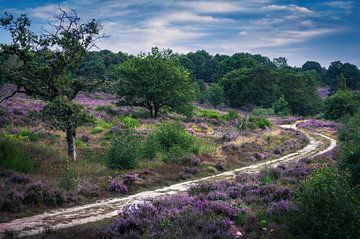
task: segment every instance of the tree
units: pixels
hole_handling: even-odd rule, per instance
[[[340,141],[341,153],[341,166],[349,171],[351,177],[351,181],[353,185],[360,185],[360,113],[359,109],[351,116],[345,118],[343,126],[340,131],[339,137]]]
[[[358,107],[360,106],[360,104],[356,96],[350,91],[341,89],[337,91],[337,92],[326,99],[324,109],[324,114],[325,118],[333,120],[338,120],[343,118],[349,115],[353,115]]]
[[[54,32],[47,32],[37,35],[30,30],[31,23],[29,19],[25,14],[17,18],[10,14],[6,13],[0,20],[0,25],[6,29],[10,34],[12,41],[10,44],[0,44],[1,52],[10,57],[15,57],[17,62],[8,66],[4,73],[7,79],[17,85],[17,89],[11,94],[0,101],[1,102],[10,98],[17,93],[24,93],[31,96],[37,97],[49,103],[44,109],[43,114],[44,120],[50,124],[50,126],[66,132],[68,148],[68,155],[75,161],[77,156],[75,146],[76,128],[87,122],[84,111],[81,106],[72,102],[79,91],[96,87],[104,81],[104,79],[100,80],[89,75],[86,77],[78,77],[77,73],[79,66],[88,50],[95,46],[96,40],[103,36],[99,35],[102,28],[99,22],[95,20],[85,22],[81,21],[75,10],[65,11],[59,8],[59,14],[55,17],[56,21],[50,24]]]
[[[281,72],[281,81],[280,85],[282,94],[283,94],[285,99],[289,104],[292,113],[300,115],[313,115],[319,113],[322,107],[322,101],[317,91],[318,82],[318,76],[312,72],[297,72],[291,69],[282,69]]]
[[[355,90],[360,89],[360,72],[356,65],[355,65],[348,63],[343,64],[343,63],[339,61],[336,61],[331,63],[327,72],[326,79],[326,83],[331,87],[333,92],[334,92],[338,84],[338,80],[342,78],[341,76],[340,78],[341,73],[345,78],[346,80],[346,84],[349,89]]]
[[[319,76],[322,82],[324,83],[326,73],[326,69],[321,66],[321,64],[315,61],[306,61],[302,66],[302,70],[305,71],[315,71]]]
[[[244,107],[250,105],[265,107],[271,107],[272,103],[280,96],[279,83],[279,77],[276,71],[266,66],[260,66],[255,68],[244,68],[232,71],[228,73],[224,76],[220,82],[224,90],[225,97],[231,107]]]
[[[281,116],[287,116],[290,112],[289,105],[287,101],[285,99],[283,95],[278,99],[278,100],[273,103],[273,107],[274,111],[275,114]]]
[[[211,105],[212,104],[213,106],[217,106],[224,103],[225,101],[224,95],[224,91],[221,85],[215,83],[211,85],[208,90],[208,99]]]
[[[151,54],[140,56],[129,60],[118,67],[117,69],[118,81],[117,79],[116,89],[118,97],[123,97],[128,104],[143,106],[149,110],[151,117],[157,117],[161,107],[166,106],[172,110],[178,112],[188,114],[192,113],[192,102],[195,95],[194,86],[187,71],[182,67],[178,61],[169,54],[164,51],[159,51],[154,47]]]
[[[280,68],[282,67],[286,67],[288,66],[287,61],[288,60],[284,57],[277,57],[279,58],[274,58],[273,61],[276,66]]]

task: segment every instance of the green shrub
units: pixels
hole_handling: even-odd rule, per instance
[[[348,117],[344,122],[343,127],[341,128],[339,136],[341,148],[341,163],[342,167],[347,169],[350,173],[351,179],[353,185],[360,185],[360,111],[357,111],[352,117]]]
[[[74,189],[78,182],[75,171],[67,167],[62,171],[59,179],[58,182],[59,187],[68,191]]]
[[[27,129],[22,129],[16,134],[9,134],[5,133],[4,136],[6,138],[14,140],[20,142],[29,142],[27,141],[35,142],[39,141],[41,137],[41,133],[39,132],[33,132]]]
[[[95,121],[95,125],[90,131],[91,134],[97,134],[102,132],[106,130],[107,129],[111,128],[112,124],[100,119],[96,119]]]
[[[120,122],[124,124],[127,128],[136,128],[140,126],[141,125],[138,119],[134,118],[130,115],[128,116],[121,116],[117,117],[113,120],[113,124],[120,123]]]
[[[197,116],[201,117],[205,117],[215,119],[222,119],[222,115],[217,111],[211,110],[202,109],[198,109],[198,111]]]
[[[281,96],[278,100],[273,103],[273,109],[275,114],[279,116],[286,116],[290,114],[290,110],[288,102],[285,100],[284,96]]]
[[[335,120],[339,120],[347,116],[352,116],[360,106],[360,103],[356,95],[350,91],[346,90],[338,90],[337,92],[326,99],[324,106],[324,115],[326,119]]]
[[[341,238],[344,239],[358,238],[360,234],[360,192],[359,188],[352,188],[350,184],[348,175],[342,172],[338,172],[333,169],[325,168],[310,176],[310,178],[306,181],[304,190],[297,195],[297,201],[298,209],[294,214],[291,226],[296,236],[297,234],[300,238],[337,239]]]
[[[0,166],[4,167],[5,168],[14,170],[18,171],[27,172],[33,170],[33,165],[32,161],[28,158],[24,151],[20,148],[18,143],[14,140],[5,138],[0,140]]]
[[[223,87],[220,85],[216,83],[215,83],[211,85],[207,91],[208,93],[208,99],[209,103],[213,105],[213,106],[217,106],[222,104],[225,102],[224,91]]]
[[[273,108],[255,108],[252,110],[252,114],[256,116],[263,117],[274,115],[274,111]]]
[[[227,114],[223,115],[223,119],[227,121],[238,119],[240,119],[240,115],[239,114],[236,110],[230,109]]]
[[[109,114],[112,115],[116,114],[116,113],[112,106],[108,105],[98,105],[100,106],[96,106],[95,111],[104,111]]]
[[[196,138],[190,134],[182,127],[180,123],[168,121],[161,124],[150,134],[144,143],[142,151],[143,153],[143,158],[150,159],[150,160],[155,159],[158,155],[163,161],[178,160],[188,154],[194,153],[198,153],[202,150],[200,144]]]
[[[250,116],[246,124],[246,127],[254,129],[257,128],[265,129],[267,126],[268,128],[272,127],[272,122],[263,117],[258,117]]]
[[[133,169],[137,167],[138,163],[139,154],[139,150],[141,138],[133,132],[129,130],[125,130],[118,135],[115,139],[113,139],[111,147],[107,154],[106,159],[109,168],[116,169]]]

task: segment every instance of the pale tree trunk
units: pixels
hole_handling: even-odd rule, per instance
[[[68,127],[66,131],[66,136],[68,147],[68,155],[72,160],[76,161],[77,157],[75,141],[76,133],[75,129],[72,128],[74,127]]]

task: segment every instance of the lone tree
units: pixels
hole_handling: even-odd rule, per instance
[[[118,97],[123,97],[128,104],[142,106],[149,110],[151,117],[156,118],[161,107],[167,106],[170,110],[189,115],[192,111],[192,107],[191,103],[194,99],[195,93],[194,87],[188,73],[185,68],[181,66],[177,59],[172,55],[170,50],[160,51],[156,48],[153,48],[151,53],[147,55],[142,55],[131,59],[117,67],[116,74],[118,77],[116,88]]]
[[[0,25],[6,29],[10,34],[12,40],[10,44],[0,44],[0,53],[3,55],[16,58],[16,63],[8,65],[3,71],[5,78],[10,82],[17,85],[17,89],[9,95],[0,100],[0,103],[12,97],[17,93],[24,93],[31,96],[40,98],[48,103],[42,112],[42,117],[47,126],[65,131],[68,147],[68,154],[73,160],[77,159],[75,144],[76,131],[77,127],[88,122],[90,118],[85,112],[83,107],[72,102],[79,91],[93,88],[105,81],[89,74],[85,79],[77,76],[78,69],[87,51],[95,46],[95,42],[100,38],[105,37],[99,34],[102,28],[100,22],[93,20],[84,22],[80,20],[75,10],[64,11],[59,6],[59,14],[54,17],[54,21],[50,25],[51,31],[46,31],[40,34],[33,33],[30,29],[31,22],[26,15],[22,15],[16,19],[12,14],[6,13],[0,20]],[[2,64],[6,59],[2,58]]]

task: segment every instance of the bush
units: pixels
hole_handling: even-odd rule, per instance
[[[285,100],[284,96],[281,96],[278,100],[273,103],[273,109],[275,114],[279,116],[285,116],[289,115],[290,111],[289,105],[287,101]]]
[[[256,116],[260,117],[264,117],[272,115],[274,115],[274,110],[271,108],[254,108],[251,113]]]
[[[246,127],[255,129],[256,128],[266,129],[264,128],[268,127],[268,128],[272,127],[272,122],[263,117],[258,117],[250,116],[246,124]]]
[[[292,228],[296,234],[301,238],[335,239],[342,238],[346,239],[357,238],[360,234],[360,192],[359,188],[351,188],[348,175],[341,173],[329,168],[325,168],[313,174],[306,182],[304,190],[298,195],[297,202],[298,209],[295,214],[293,219]]]
[[[355,95],[355,94],[350,91],[344,90],[338,90],[337,92],[326,99],[325,104],[324,115],[326,119],[338,120],[343,118],[349,115],[353,115],[358,107],[360,106],[360,103]]]
[[[238,119],[240,119],[240,115],[239,114],[236,110],[230,109],[227,114],[226,113],[223,117],[224,120],[228,121]]]
[[[140,137],[133,132],[129,130],[124,130],[112,141],[112,145],[106,156],[106,160],[109,168],[116,169],[132,169],[136,168],[138,164],[138,160],[140,144]]]
[[[76,173],[71,169],[69,168],[65,168],[62,172],[59,179],[58,183],[59,187],[68,191],[72,189],[74,189],[78,182],[76,177]]]
[[[198,109],[198,111],[197,116],[201,117],[205,117],[215,119],[222,119],[222,115],[217,111],[211,110],[202,109]]]
[[[215,83],[211,85],[208,90],[208,99],[209,103],[213,105],[213,106],[217,106],[222,104],[225,102],[224,91],[221,85]]]
[[[114,119],[113,122],[114,124],[122,122],[120,123],[122,123],[128,128],[136,128],[140,126],[140,123],[138,119],[134,118],[130,115],[131,116],[121,116]]]
[[[162,160],[167,161],[180,159],[188,154],[200,152],[200,145],[197,139],[186,131],[179,122],[172,122],[168,121],[161,124],[149,136],[146,140],[143,146],[143,157],[149,159],[154,159],[159,155]]]
[[[339,137],[341,144],[341,163],[343,167],[349,170],[351,178],[352,183],[355,185],[360,184],[360,111],[357,111],[352,117],[348,117],[345,121],[343,127],[341,128]]]
[[[95,122],[95,124],[94,128],[90,130],[90,133],[93,134],[97,134],[102,132],[106,130],[107,129],[111,128],[112,124],[100,119],[96,119]]]
[[[1,140],[0,141],[0,166],[4,167],[5,168],[14,170],[18,171],[27,172],[31,171],[33,168],[33,163],[19,146],[19,144],[15,141],[11,139],[3,139]]]

